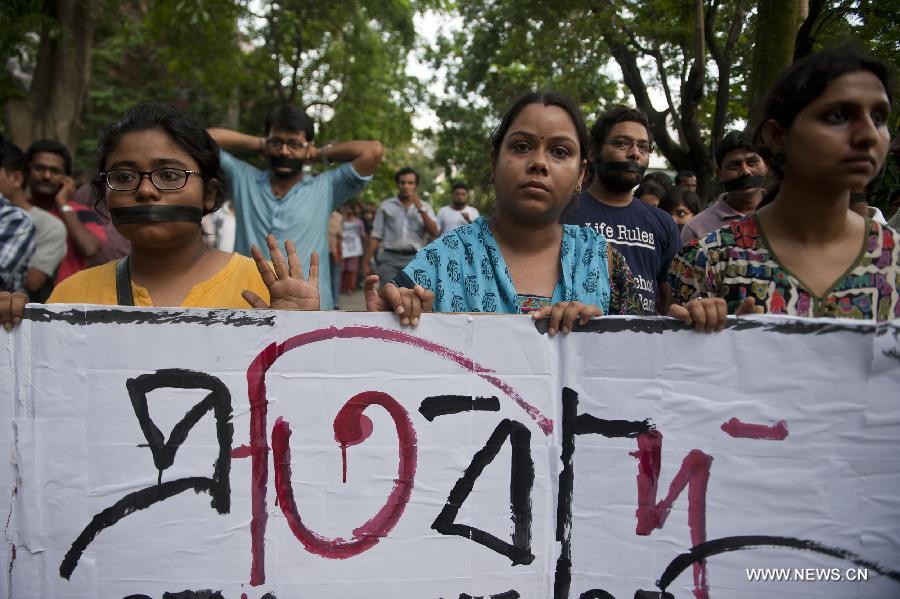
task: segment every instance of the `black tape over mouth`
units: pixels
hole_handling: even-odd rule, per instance
[[[765,176],[751,175],[745,175],[722,183],[725,190],[730,192],[763,187],[765,180]]]
[[[188,222],[200,224],[204,214],[202,209],[193,206],[149,205],[141,205],[128,207],[110,208],[110,214],[112,222],[117,225],[141,223],[170,222]]]
[[[269,156],[269,162],[272,170],[276,177],[289,178],[294,176],[303,170],[304,160],[297,158],[282,156]],[[279,169],[289,169],[286,171],[279,171]]]
[[[628,161],[606,162],[602,162],[595,165],[598,172],[634,172],[642,176],[646,170],[647,167],[637,162],[626,160]]]

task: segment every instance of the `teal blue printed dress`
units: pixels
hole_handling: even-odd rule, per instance
[[[560,276],[551,298],[517,294],[504,259],[486,220],[478,217],[473,223],[456,228],[423,248],[392,282],[400,288],[411,288],[418,284],[435,293],[434,312],[526,313],[560,301],[576,301],[599,306],[604,314],[641,314],[636,285],[620,254],[608,247],[605,238],[588,227],[564,225],[560,256],[561,266]],[[607,252],[611,249],[614,253],[612,259],[614,284],[611,289]]]

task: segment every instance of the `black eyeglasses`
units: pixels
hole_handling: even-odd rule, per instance
[[[132,191],[138,189],[144,176],[148,176],[152,184],[160,191],[169,191],[183,188],[186,184],[190,174],[201,174],[200,172],[167,167],[148,172],[129,169],[117,169],[98,173],[104,178],[109,189],[116,191]]]
[[[639,152],[646,155],[652,152],[653,148],[652,144],[646,141],[636,141],[632,139],[623,137],[615,137],[602,143],[611,146],[620,151],[627,151],[632,147],[636,146]]]
[[[284,144],[292,151],[297,151],[305,148],[308,146],[308,142],[294,139],[289,139],[285,140],[277,137],[273,137],[266,139],[266,146],[273,151],[279,151]]]

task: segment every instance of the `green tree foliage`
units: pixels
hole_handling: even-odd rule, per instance
[[[37,138],[51,137],[72,145],[78,134],[78,127],[90,74],[89,64],[97,17],[103,0],[44,0],[40,2],[23,3],[16,1],[2,7],[0,14],[11,22],[0,20],[6,32],[0,38],[0,62],[7,67],[2,79],[4,84],[1,92],[5,119],[4,129],[15,142],[24,145]]]
[[[708,0],[688,3],[679,1],[598,3],[570,0],[559,4],[530,0],[513,3],[489,3],[472,0],[461,0],[456,7],[465,27],[461,33],[441,41],[434,53],[435,63],[447,57],[450,96],[467,99],[437,102],[436,111],[447,118],[438,134],[439,155],[448,170],[457,169],[473,179],[480,174],[472,168],[487,161],[465,137],[483,136],[505,107],[515,97],[528,89],[551,88],[568,94],[580,102],[590,120],[610,104],[623,102],[639,106],[649,114],[659,150],[675,169],[690,168],[708,180],[713,170],[709,140],[720,137],[728,124],[746,115],[732,99],[741,97],[745,66],[749,0]],[[464,115],[465,108],[481,99],[488,107],[475,117]],[[658,108],[651,99],[651,89],[664,98],[664,107]],[[624,80],[626,89],[615,83]]]
[[[435,67],[445,66],[447,70],[446,97],[434,101],[434,108],[439,120],[436,159],[444,169],[447,176],[465,180],[471,185],[479,185],[489,172],[489,136],[507,106],[519,95],[533,89],[551,89],[569,94],[589,110],[593,110],[615,95],[615,86],[608,75],[601,69],[604,59],[591,42],[590,24],[580,18],[577,8],[531,0],[513,3],[490,3],[464,0],[456,3],[456,14],[464,24],[463,29],[451,36],[442,37],[427,56]]]
[[[259,3],[263,12],[257,15],[247,0],[132,0],[117,3],[97,0],[96,29],[91,55],[91,74],[78,142],[78,168],[92,169],[95,143],[102,130],[138,101],[154,100],[172,103],[209,125],[223,125],[260,135],[265,115],[273,106],[290,101],[307,110],[317,120],[320,144],[346,139],[379,139],[390,149],[408,146],[412,136],[411,115],[425,94],[419,82],[405,75],[406,59],[416,40],[413,22],[414,6],[406,0],[349,0],[335,4],[289,0],[277,3]],[[3,5],[2,14],[20,26],[16,36],[6,31],[0,41],[4,59],[16,50],[33,63],[38,60],[27,32],[54,20],[39,4],[16,1]],[[387,195],[394,188],[390,175],[378,172],[370,194]]]
[[[194,2],[167,0],[150,0],[115,4],[109,7],[98,21],[97,41],[92,53],[92,74],[84,116],[83,132],[78,145],[78,166],[85,170],[93,170],[97,138],[103,129],[120,117],[131,106],[142,101],[159,101],[171,103],[203,120],[223,118],[235,88],[244,78],[237,23],[241,8],[228,0],[201,0]]]

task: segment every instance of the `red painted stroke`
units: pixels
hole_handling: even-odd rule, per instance
[[[741,421],[738,418],[734,417],[720,426],[722,430],[734,438],[742,438],[772,440],[776,440],[781,441],[788,437],[789,433],[787,423],[783,420],[779,421],[774,425],[770,426],[761,424],[745,423]]]
[[[342,463],[342,482],[347,483],[347,447],[359,444],[366,440],[373,432],[374,426],[371,420],[360,412],[358,418],[342,425],[339,429],[338,426],[338,419],[335,420],[335,440],[341,445]]]
[[[269,450],[267,442],[266,425],[268,403],[265,390],[265,374],[281,353],[279,346],[273,343],[268,346],[251,362],[247,373],[250,410],[250,424],[251,490],[251,567],[250,584],[256,586],[265,583],[264,558],[264,540],[267,521],[266,497],[268,474],[268,464],[267,455]]]
[[[662,433],[655,430],[637,435],[638,451],[631,454],[639,460],[637,480],[638,498],[636,535],[649,535],[655,529],[662,529],[674,502],[684,489],[688,486],[688,523],[693,547],[706,541],[706,496],[712,457],[695,448],[686,455],[681,466],[670,484],[668,493],[662,501],[656,502],[661,464]],[[694,563],[694,596],[698,599],[708,599],[708,582],[705,562]]]
[[[377,327],[361,326],[349,326],[344,328],[331,327],[315,330],[290,338],[283,343],[282,353],[315,342],[332,339],[371,339],[380,341],[398,343],[415,347],[444,358],[457,364],[488,382],[516,402],[537,424],[547,436],[553,431],[553,421],[542,414],[540,410],[523,399],[514,388],[494,376],[495,371],[480,365],[461,353],[436,343],[402,332]]]
[[[347,446],[359,443],[372,432],[365,430],[368,419],[361,413],[371,404],[381,405],[394,420],[399,442],[399,457],[398,474],[393,488],[384,504],[374,517],[361,526],[353,530],[353,538],[349,541],[342,538],[328,539],[317,534],[304,525],[295,502],[291,481],[290,450],[288,442],[291,434],[289,424],[281,418],[277,419],[273,429],[272,442],[275,464],[275,485],[279,504],[291,530],[307,551],[327,558],[344,559],[357,555],[372,547],[392,530],[401,517],[412,491],[416,467],[416,436],[407,412],[394,398],[382,392],[368,391],[356,395],[343,406],[334,420],[335,437],[345,452]]]
[[[233,448],[231,452],[231,458],[244,458],[253,456],[252,455],[251,447],[244,445],[237,447]]]
[[[525,401],[514,388],[500,380],[493,371],[482,366],[461,353],[430,341],[401,332],[376,327],[359,326],[331,327],[313,330],[290,338],[280,344],[271,343],[249,365],[247,374],[250,409],[250,444],[233,449],[233,457],[251,457],[251,564],[250,585],[257,586],[265,582],[264,541],[267,519],[266,493],[268,476],[267,406],[265,376],[270,367],[287,351],[318,342],[333,339],[367,339],[409,345],[450,360],[483,379],[512,399],[534,420],[545,434],[549,435],[553,429],[553,421],[545,416],[534,406]]]

